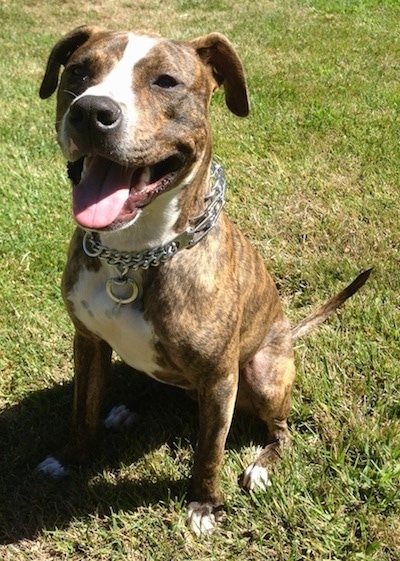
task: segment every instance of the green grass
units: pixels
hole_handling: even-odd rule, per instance
[[[0,555],[3,560],[173,560],[392,561],[400,558],[400,388],[400,317],[399,133],[400,7],[397,0],[245,0],[241,2],[173,0],[105,1],[97,4],[56,0],[50,3],[10,0],[0,4],[0,194],[0,253],[2,264],[0,275]],[[236,45],[246,66],[252,111],[249,119],[240,120],[229,114],[219,93],[212,103],[215,148],[229,177],[228,211],[264,257],[278,285],[288,315],[294,322],[353,278],[359,270],[374,266],[374,274],[366,286],[334,319],[296,346],[298,375],[290,420],[294,446],[273,471],[273,485],[264,494],[247,496],[237,485],[238,475],[251,457],[260,429],[257,422],[238,415],[230,434],[221,478],[229,517],[212,538],[196,540],[184,525],[185,498],[197,428],[197,409],[178,392],[166,388],[149,398],[148,411],[138,428],[129,434],[101,434],[96,460],[61,483],[38,477],[32,470],[42,456],[67,439],[72,392],[71,327],[60,297],[59,284],[72,225],[70,214],[70,190],[54,135],[54,100],[40,102],[37,92],[49,50],[61,33],[88,21],[108,27],[151,30],[182,40],[215,30],[225,33]],[[115,379],[104,408],[143,387],[144,380],[116,362]]]

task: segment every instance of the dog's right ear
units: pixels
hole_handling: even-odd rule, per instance
[[[40,89],[39,94],[42,99],[46,99],[54,93],[57,87],[60,67],[65,65],[72,54],[82,45],[95,33],[100,29],[93,26],[80,26],[63,36],[53,48],[48,59],[46,71]]]
[[[234,48],[225,36],[219,33],[212,33],[195,39],[190,42],[192,46],[196,49],[198,55],[204,64],[209,67],[215,80],[216,86],[224,86],[226,104],[229,109],[235,114],[241,117],[247,116],[249,112],[249,105],[246,82],[244,71],[241,61]]]

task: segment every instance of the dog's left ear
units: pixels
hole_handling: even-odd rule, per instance
[[[50,97],[55,91],[57,87],[60,67],[65,65],[72,54],[76,50],[87,41],[95,33],[100,29],[93,26],[80,26],[63,36],[53,48],[49,57],[45,73],[40,89],[39,94],[42,99]]]
[[[191,41],[191,44],[196,50],[203,63],[210,67],[213,73],[214,78],[218,86],[223,85],[225,93],[225,98],[228,108],[235,114],[241,117],[246,117],[249,113],[249,106],[245,76],[242,64],[234,48],[227,38],[221,34],[217,33],[212,33],[205,36],[200,37]]]

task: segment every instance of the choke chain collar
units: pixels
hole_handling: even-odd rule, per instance
[[[165,245],[138,252],[121,252],[103,245],[94,232],[86,232],[83,239],[83,251],[90,257],[98,257],[117,270],[118,276],[108,280],[106,285],[108,296],[117,303],[117,309],[122,304],[133,302],[138,297],[139,288],[134,279],[127,277],[130,270],[135,271],[141,269],[146,270],[152,267],[157,267],[169,260],[179,251],[191,248],[199,242],[212,230],[216,223],[225,203],[225,189],[226,181],[223,166],[213,161],[211,168],[210,182],[212,186],[210,193],[205,197],[205,201],[208,205],[203,213],[190,219],[191,225]]]

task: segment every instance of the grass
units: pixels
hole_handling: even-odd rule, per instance
[[[0,363],[0,553],[2,559],[136,560],[299,560],[393,561],[400,558],[400,405],[399,375],[400,369],[400,233],[398,203],[400,39],[398,33],[400,10],[397,0],[306,0],[258,1],[140,0],[134,3],[104,0],[95,4],[56,0],[50,3],[10,0],[0,4],[0,130],[1,254]],[[196,408],[177,391],[165,387],[150,397],[146,415],[132,433],[113,435],[101,433],[95,463],[74,473],[62,484],[37,477],[32,471],[39,458],[67,439],[71,397],[71,327],[60,298],[59,285],[72,223],[70,216],[70,191],[53,132],[54,101],[40,102],[37,93],[49,49],[63,32],[86,21],[118,29],[152,30],[179,39],[188,39],[215,29],[224,33],[236,44],[246,67],[252,110],[251,117],[242,121],[227,113],[221,93],[216,95],[211,108],[216,152],[224,163],[229,180],[228,211],[264,257],[280,289],[286,312],[294,322],[353,278],[359,270],[374,266],[374,273],[367,285],[333,320],[296,346],[298,375],[290,421],[294,445],[273,473],[273,486],[262,495],[245,495],[237,485],[238,474],[250,459],[261,428],[255,421],[238,415],[229,436],[222,478],[229,518],[212,538],[196,540],[185,527],[185,495],[197,429]],[[106,399],[105,408],[144,386],[144,379],[115,362],[115,381]]]

